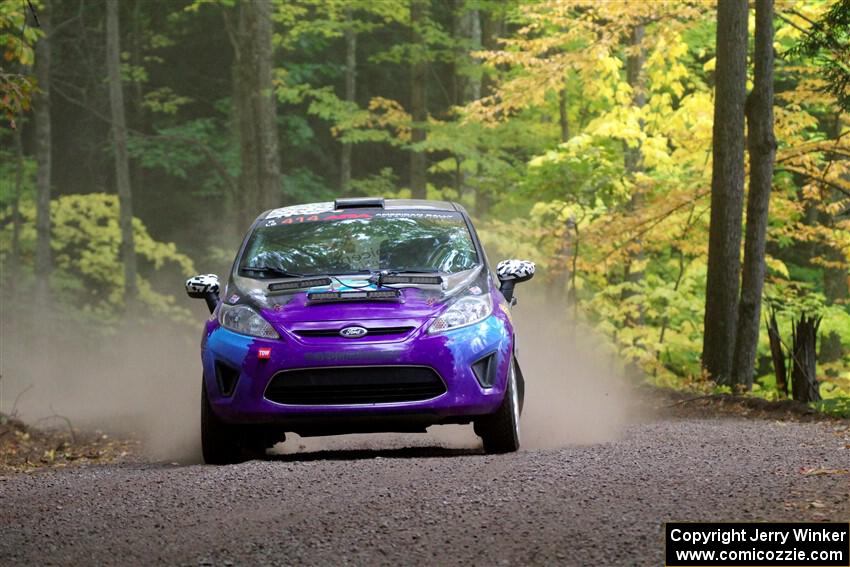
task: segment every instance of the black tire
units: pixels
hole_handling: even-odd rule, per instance
[[[520,409],[516,367],[515,361],[513,361],[509,370],[508,383],[503,401],[495,413],[479,418],[474,422],[474,430],[482,439],[485,452],[489,454],[496,454],[514,452],[518,450],[520,445],[520,429],[519,425]]]
[[[216,465],[235,464],[245,460],[243,451],[240,445],[236,427],[223,422],[214,414],[207,396],[206,387],[202,385],[201,426],[201,441],[204,463]]]

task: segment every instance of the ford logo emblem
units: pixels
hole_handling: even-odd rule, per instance
[[[364,336],[369,332],[366,328],[358,326],[350,326],[340,330],[339,333],[342,337],[349,338],[359,338]]]

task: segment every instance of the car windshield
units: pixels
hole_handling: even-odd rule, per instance
[[[379,270],[454,273],[470,269],[480,261],[463,216],[459,213],[443,211],[373,211],[361,210],[354,212],[334,212],[263,220],[251,236],[239,264],[240,275],[256,278],[361,273]]]

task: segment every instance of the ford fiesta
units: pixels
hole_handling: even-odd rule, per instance
[[[534,276],[534,263],[515,260],[502,261],[493,273],[466,211],[455,203],[419,200],[339,199],[334,202],[286,207],[268,211],[257,217],[240,248],[221,296],[217,275],[194,276],[185,283],[188,296],[205,299],[212,314],[205,327],[201,347],[203,374],[201,418],[203,457],[210,464],[233,463],[260,453],[292,432],[305,436],[371,432],[412,432],[437,424],[472,422],[488,453],[517,451],[520,441],[519,421],[525,384],[516,357],[516,344],[510,311],[515,285]]]

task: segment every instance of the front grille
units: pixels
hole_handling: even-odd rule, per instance
[[[265,398],[271,401],[291,405],[317,405],[370,404],[427,400],[445,393],[447,388],[437,373],[432,368],[411,366],[339,367],[302,369],[280,372],[273,377],[266,390]]]
[[[400,326],[398,327],[387,327],[373,328],[365,327],[367,330],[367,334],[359,338],[367,338],[371,336],[401,335],[410,332],[415,327],[407,326]],[[341,328],[333,329],[298,329],[292,331],[300,337],[340,337],[340,332]]]

